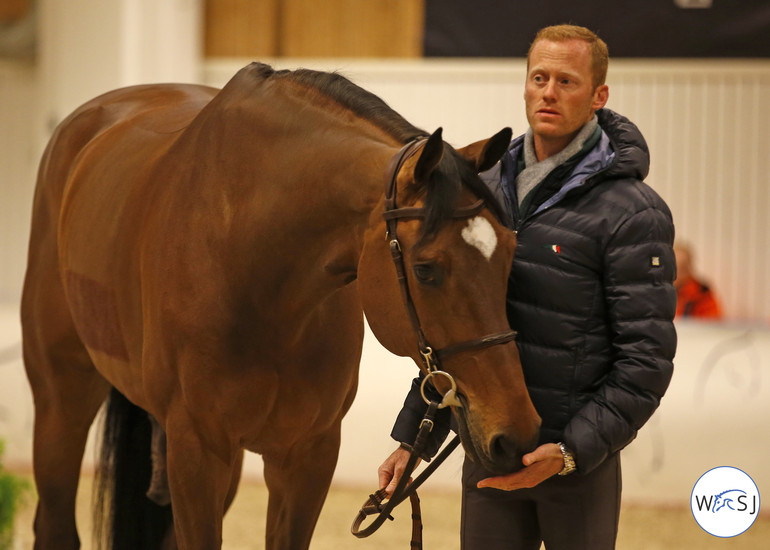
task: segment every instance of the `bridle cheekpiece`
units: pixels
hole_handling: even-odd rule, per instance
[[[453,377],[441,368],[441,360],[463,352],[474,351],[510,342],[516,338],[516,332],[510,330],[447,346],[438,350],[429,345],[421,324],[409,287],[403,250],[398,238],[398,220],[405,219],[426,218],[425,208],[416,207],[398,207],[396,202],[397,194],[397,176],[407,160],[416,154],[420,146],[426,142],[427,138],[420,138],[407,143],[390,161],[386,174],[386,184],[383,217],[387,226],[386,236],[396,271],[403,301],[417,340],[418,348],[426,374],[422,382],[421,393],[424,400],[430,404],[424,390],[426,382],[435,375],[447,378],[451,385],[451,389],[445,393],[438,408],[450,406],[463,407],[456,393],[457,386]],[[481,212],[485,206],[484,200],[480,199],[469,206],[456,208],[451,216],[457,219],[472,217]]]

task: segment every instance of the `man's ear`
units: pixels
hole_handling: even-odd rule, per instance
[[[500,159],[507,150],[512,138],[512,129],[507,127],[488,139],[479,141],[457,150],[461,155],[474,165],[477,172],[483,172],[493,167]]]
[[[594,96],[594,100],[591,108],[595,111],[604,108],[608,100],[609,94],[609,89],[607,85],[599,85],[595,91]]]

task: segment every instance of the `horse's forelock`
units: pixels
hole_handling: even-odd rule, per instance
[[[462,173],[462,166],[455,161],[451,154],[446,154],[452,149],[445,145],[443,158],[431,174],[425,186],[425,201],[424,205],[425,215],[421,228],[419,240],[422,243],[434,237],[444,222],[450,218],[461,189]]]
[[[469,188],[474,195],[484,200],[487,207],[499,221],[503,221],[502,210],[496,197],[478,175],[469,161],[465,159],[450,146],[445,145],[443,158],[427,182],[424,208],[426,213],[421,229],[419,244],[426,242],[435,236],[445,222],[451,219],[456,208],[461,189],[465,187]]]

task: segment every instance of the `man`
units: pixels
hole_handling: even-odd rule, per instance
[[[696,276],[694,269],[692,253],[690,247],[684,243],[678,242],[674,246],[677,268],[677,274],[674,284],[677,294],[677,317],[682,317],[718,320],[722,317],[721,308],[713,290]]]
[[[605,108],[609,93],[605,82],[608,60],[607,46],[588,29],[563,24],[540,31],[529,49],[524,99],[530,130],[513,142],[497,167],[482,175],[507,208],[509,227],[517,232],[518,243],[510,277],[507,305],[510,324],[515,330],[528,390],[543,421],[540,446],[523,457],[523,469],[509,475],[494,477],[466,458],[463,473],[462,548],[467,549],[538,549],[543,540],[548,550],[614,549],[619,515],[621,484],[619,453],[634,437],[659,404],[672,375],[676,336],[672,323],[677,299],[672,284],[675,272],[672,219],[666,204],[642,181],[650,167],[647,146],[635,124]],[[413,388],[391,434],[398,442],[411,443],[421,411]],[[380,486],[393,491],[409,454],[400,447],[379,467]]]

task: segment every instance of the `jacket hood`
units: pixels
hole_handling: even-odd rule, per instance
[[[609,109],[604,108],[596,112],[601,127],[607,135],[616,154],[616,162],[605,172],[605,177],[615,178],[624,177],[629,177],[641,180],[645,179],[649,172],[650,160],[649,150],[646,141],[637,126],[625,117]]]
[[[588,190],[599,181],[628,178],[643,181],[648,174],[650,162],[648,146],[638,127],[627,118],[609,109],[601,109],[596,112],[603,136],[598,145],[581,160],[570,163],[570,167],[564,166],[572,173],[554,188],[547,192],[547,197],[538,203],[537,210],[550,206],[561,200],[569,192],[577,189]],[[512,140],[508,152],[496,166],[480,175],[504,207],[506,215],[505,224],[511,227],[514,225],[514,212],[518,211],[515,205],[516,199],[513,184],[517,175],[517,160],[523,147],[524,135]],[[595,178],[600,173],[599,179]]]

